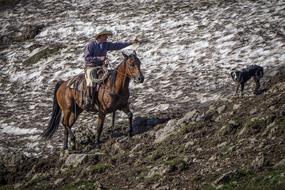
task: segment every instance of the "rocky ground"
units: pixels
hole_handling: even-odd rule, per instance
[[[284,175],[285,143],[284,131],[285,121],[285,50],[284,46],[285,27],[285,5],[283,1],[164,1],[59,1],[49,0],[44,2],[19,0],[11,1],[2,0],[0,4],[0,21],[1,25],[0,48],[0,87],[0,189],[184,189],[285,189],[285,179]],[[146,80],[142,85],[131,84],[131,107],[135,115],[135,136],[131,139],[126,138],[127,117],[119,113],[113,136],[110,130],[110,122],[108,117],[103,133],[103,144],[101,150],[93,149],[96,116],[89,113],[84,113],[74,127],[77,138],[77,151],[62,152],[62,129],[60,128],[52,140],[44,141],[40,137],[48,122],[52,108],[52,92],[55,82],[60,79],[66,79],[81,72],[83,63],[82,56],[83,47],[96,31],[104,28],[113,30],[116,34],[113,40],[127,40],[134,36],[145,39],[145,43],[128,49],[136,49],[143,64],[142,67]],[[232,68],[241,68],[250,64],[257,64],[265,67],[265,75],[262,81],[262,95],[252,96],[253,81],[250,81],[246,88],[244,97],[234,97],[234,85],[229,76]],[[114,52],[109,55],[112,60],[121,60],[120,52]]]
[[[285,74],[285,66],[276,71],[272,72],[272,77],[267,80],[265,84],[266,90],[263,95],[246,97],[234,97],[226,101],[217,101],[208,106],[204,106],[191,110],[182,117],[169,120],[165,123],[152,126],[153,118],[143,119],[135,126],[146,131],[138,132],[131,140],[124,135],[110,137],[110,132],[105,133],[103,145],[101,150],[89,149],[84,140],[78,142],[78,151],[61,152],[57,151],[53,154],[44,154],[39,157],[27,157],[21,151],[7,153],[1,157],[1,176],[0,180],[2,189],[114,189],[243,189],[285,189],[285,183]],[[114,133],[123,133],[122,129]]]

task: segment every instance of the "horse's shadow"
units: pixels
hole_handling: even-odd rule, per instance
[[[156,126],[160,124],[162,124],[171,119],[169,118],[150,117],[143,117],[137,116],[139,117],[134,118],[133,123],[133,135],[136,135],[144,133],[150,130]],[[114,130],[109,132],[111,132],[111,137],[114,138],[122,137],[127,135],[127,132],[121,128],[117,128],[113,129]]]
[[[169,118],[149,117],[142,117],[138,116],[133,119],[133,136],[145,133],[153,128],[158,125],[166,122],[171,119]],[[101,142],[104,144],[105,143],[111,139],[118,140],[126,140],[128,136],[128,124],[126,123],[122,123],[117,125],[116,126],[113,130],[111,128],[107,128],[107,129],[106,133],[102,136]],[[92,150],[97,149],[95,141],[96,134],[90,135],[89,139],[84,141],[87,141],[83,143],[77,143],[77,147],[81,147],[79,152],[88,152]]]

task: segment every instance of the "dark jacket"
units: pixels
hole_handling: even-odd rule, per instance
[[[99,59],[96,57],[106,56],[108,51],[116,50],[120,50],[132,44],[130,43],[124,43],[120,42],[114,43],[110,42],[98,43],[94,40],[94,41],[89,42],[85,48],[84,54],[85,64],[85,65],[90,67],[95,66],[101,66],[103,63],[104,62]]]

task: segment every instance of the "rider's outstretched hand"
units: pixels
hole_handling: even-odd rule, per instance
[[[106,56],[101,56],[97,57],[99,60],[104,61],[106,60]]]

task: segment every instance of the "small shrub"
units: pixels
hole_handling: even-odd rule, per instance
[[[187,167],[187,163],[181,158],[175,158],[175,159],[167,161],[166,162],[165,164],[169,166],[170,167],[170,171],[182,171],[186,169]]]
[[[161,176],[158,174],[154,174],[156,175],[153,175],[150,177],[145,178],[145,184],[149,185],[157,182],[161,179]]]
[[[96,189],[96,182],[86,181],[79,181],[81,182],[73,183],[69,184],[63,187],[62,189],[65,190],[91,190]]]
[[[252,128],[254,129],[258,129],[266,126],[267,125],[267,121],[265,119],[261,118],[262,119],[256,119],[250,120],[250,121],[246,123],[246,127]]]
[[[285,115],[283,118],[282,116],[279,120],[278,118],[277,125],[278,127],[282,127],[285,128]]]
[[[161,149],[157,149],[159,150],[154,151],[152,155],[149,156],[149,159],[152,161],[154,161],[162,157],[163,155],[163,153]]]
[[[109,168],[111,167],[107,164],[101,164],[100,163],[96,164],[96,165],[91,167],[91,171],[94,173],[103,173]]]

